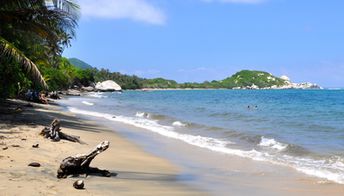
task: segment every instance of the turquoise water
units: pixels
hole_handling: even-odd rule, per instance
[[[254,160],[270,162],[271,164],[286,165],[306,174],[322,178],[339,183],[344,183],[344,90],[189,90],[175,91],[126,91],[122,93],[94,93],[85,98],[78,98],[80,104],[69,108],[72,112],[89,115],[128,124],[148,130],[168,138],[182,141],[193,146],[206,149],[215,153],[229,154],[249,158]],[[84,99],[83,105],[79,100]]]

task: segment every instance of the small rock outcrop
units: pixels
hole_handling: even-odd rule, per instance
[[[81,87],[81,90],[84,91],[91,92],[95,90],[95,88],[91,86],[86,86],[88,87]]]
[[[279,77],[283,80],[284,80],[284,85],[276,87],[274,88],[281,89],[320,89],[322,88],[318,85],[317,84],[308,82],[296,83],[290,81],[289,77],[284,75],[284,76]]]
[[[97,83],[95,87],[96,90],[101,91],[120,91],[122,90],[121,86],[120,86],[115,82],[111,80],[105,80],[107,81],[99,82]]]

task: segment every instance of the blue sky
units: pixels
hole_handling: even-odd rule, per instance
[[[176,80],[180,82],[191,81],[201,82],[205,80],[222,79],[233,74],[237,71],[244,69],[264,70],[278,76],[286,75],[296,82],[309,81],[317,83],[325,87],[344,87],[344,1],[339,0],[184,0],[79,0],[82,15],[77,32],[77,38],[73,42],[71,47],[65,50],[64,57],[77,57],[94,66],[149,78],[156,77],[162,77]]]

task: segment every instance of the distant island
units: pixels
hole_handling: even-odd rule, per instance
[[[133,75],[128,75],[117,72],[111,72],[106,69],[102,69],[98,70],[82,60],[75,58],[70,58],[69,61],[75,67],[89,73],[89,75],[94,75],[83,82],[77,82],[73,85],[79,87],[94,85],[93,84],[107,80],[112,80],[119,84],[124,90],[127,89],[320,89],[321,87],[316,84],[308,82],[298,83],[294,83],[286,76],[277,77],[267,72],[252,70],[243,70],[238,72],[227,78],[220,80],[207,81],[200,83],[193,82],[179,83],[175,81],[162,78],[157,78],[151,79],[143,78]]]

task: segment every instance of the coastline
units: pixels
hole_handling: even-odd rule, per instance
[[[109,127],[117,127],[121,135],[138,145],[150,153],[166,159],[182,168],[182,173],[190,176],[194,178],[186,183],[194,186],[203,188],[215,195],[225,195],[229,193],[236,195],[248,194],[265,195],[301,195],[305,194],[318,195],[330,194],[333,195],[340,195],[344,190],[344,185],[336,183],[306,174],[284,165],[273,164],[269,162],[250,159],[211,151],[188,144],[183,141],[171,138],[155,133],[151,130],[125,122],[119,122],[121,118],[117,118],[123,113],[99,113],[99,110],[86,110],[87,107],[92,108],[91,106],[86,106],[85,111],[73,111],[85,119],[90,119],[95,120]],[[84,108],[78,102],[85,100],[93,102],[86,97],[81,97],[75,99],[66,105],[73,107],[79,107]],[[115,115],[117,120],[113,120],[113,115]]]
[[[20,106],[21,112],[12,112],[3,111],[9,108],[2,108],[0,123],[1,142],[0,171],[0,188],[1,194],[10,195],[103,195],[115,193],[121,195],[205,195],[208,194],[178,181],[179,168],[162,158],[157,157],[143,151],[141,148],[115,133],[114,130],[98,125],[94,122],[80,119],[73,114],[62,110],[61,106],[55,105],[48,105],[32,104],[33,108],[29,107],[25,107],[26,102],[17,100],[10,100],[11,108]],[[82,175],[78,177],[69,177],[66,179],[56,179],[56,173],[57,169],[63,159],[69,156],[82,153],[87,153],[99,143],[99,142],[106,140],[110,141],[110,148],[95,158],[91,165],[119,174],[110,178],[90,175],[88,176]],[[61,127],[63,132],[73,135],[78,135],[86,144],[73,143],[68,141],[53,142],[38,135],[44,126],[48,126],[55,117],[61,119]],[[85,190],[75,190],[72,185],[74,181],[80,179],[85,180]],[[31,162],[39,162],[42,166],[38,168],[26,166]],[[32,144],[39,143],[39,148],[32,148]]]
[[[341,195],[344,190],[344,186],[302,174],[290,168],[247,159],[235,156],[229,156],[194,147],[179,141],[171,140],[147,131],[142,132],[131,126],[122,125],[133,132],[140,132],[146,138],[135,138],[128,137],[121,131],[123,127],[106,124],[96,118],[84,118],[63,110],[62,106],[33,104],[33,108],[24,107],[25,102],[15,100],[12,104],[13,106],[21,105],[23,112],[5,115],[1,116],[0,131],[6,138],[1,138],[0,159],[1,166],[0,171],[0,191],[6,195],[103,195],[107,194],[130,195],[213,195],[245,195],[250,194],[265,195]],[[120,174],[116,177],[83,176],[64,179],[56,179],[56,171],[62,159],[75,154],[86,153],[103,140],[110,140],[110,148],[95,158],[91,165]],[[53,142],[38,135],[43,126],[48,126],[54,117],[60,118],[63,132],[73,135],[78,135],[88,145],[83,145],[66,141]],[[85,190],[77,190],[72,187],[73,182],[82,178],[85,182]],[[26,165],[34,161],[42,163],[40,168],[31,168]],[[35,149],[30,146],[35,143],[39,143],[41,148]],[[181,162],[187,162],[188,168],[183,166]],[[8,146],[8,150],[2,150],[3,146]],[[153,144],[157,141],[162,142],[157,145]],[[189,176],[191,179],[181,179]],[[21,147],[15,147],[11,145],[18,145]],[[146,141],[146,145],[141,143]],[[164,144],[163,149],[160,144]]]

